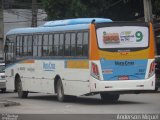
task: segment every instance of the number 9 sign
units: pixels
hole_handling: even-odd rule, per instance
[[[143,39],[143,35],[141,31],[137,31],[135,34],[136,38],[136,41],[139,42]]]

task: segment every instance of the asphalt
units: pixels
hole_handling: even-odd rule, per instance
[[[19,106],[20,104],[20,103],[13,101],[6,100],[4,99],[0,99],[0,108],[3,107],[15,106]]]
[[[0,108],[3,107],[17,106],[22,105],[18,102],[12,101],[11,100],[7,100],[3,98],[0,97]],[[160,89],[157,91],[149,91],[143,93],[160,93]]]

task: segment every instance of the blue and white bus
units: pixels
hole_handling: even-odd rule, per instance
[[[152,23],[118,22],[113,22],[109,19],[97,18],[78,18],[76,19],[72,19],[53,21],[48,22],[40,27],[32,28],[19,28],[11,30],[6,34],[5,54],[6,68],[7,89],[17,91],[19,97],[23,98],[27,97],[29,92],[38,92],[56,94],[59,101],[64,101],[75,96],[96,94],[100,93],[102,100],[107,101],[116,101],[119,99],[120,93],[135,93],[147,90],[154,90],[155,88],[154,54],[154,40],[152,28]]]

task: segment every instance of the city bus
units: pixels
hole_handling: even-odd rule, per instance
[[[133,22],[114,22],[110,19],[102,18],[77,18],[75,19],[71,19],[50,21],[41,26],[33,28],[19,28],[11,30],[6,34],[5,51],[6,70],[5,71],[7,83],[6,82],[7,89],[17,91],[20,98],[26,98],[30,92],[38,92],[56,95],[58,100],[62,102],[80,96],[85,96],[89,95],[100,94],[102,100],[108,102],[117,102],[121,94],[130,93],[139,93],[143,91],[151,90],[155,90],[155,78],[154,45],[154,40],[152,24],[151,23]]]

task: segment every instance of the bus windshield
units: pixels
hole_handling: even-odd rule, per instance
[[[111,27],[102,27],[97,29],[97,33],[98,43],[100,49],[111,48],[140,48],[144,48],[148,47],[148,43],[149,37],[148,32],[148,27],[142,26],[113,26]]]

